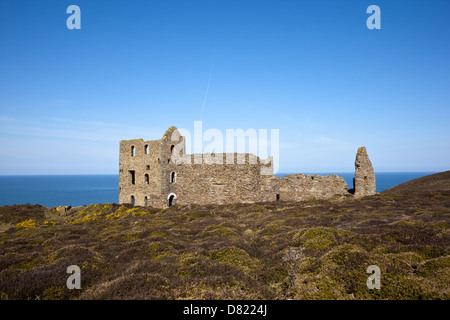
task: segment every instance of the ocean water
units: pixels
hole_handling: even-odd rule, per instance
[[[102,203],[118,203],[118,183],[119,179],[118,175],[21,175],[19,176],[0,176],[0,206],[4,205],[23,204],[39,204],[52,207],[62,205],[68,205],[75,206]]]
[[[68,205],[75,206],[102,203],[118,203],[118,175],[31,175],[27,176],[23,175],[21,176],[0,176],[0,206],[18,204],[40,204],[44,206],[54,207],[60,205]],[[376,174],[377,192],[380,192],[384,190],[410,180],[434,173],[436,172],[381,172]],[[335,173],[344,178],[349,186],[349,188],[353,188],[353,181],[354,173]],[[277,175],[282,177],[288,173],[279,173]],[[326,175],[331,173],[318,173],[322,175]]]

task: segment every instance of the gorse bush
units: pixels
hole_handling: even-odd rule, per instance
[[[36,221],[32,219],[28,219],[30,220],[27,220],[20,222],[16,224],[16,229],[27,228],[35,227],[36,223]]]

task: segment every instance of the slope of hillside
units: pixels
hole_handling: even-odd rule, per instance
[[[383,191],[382,193],[388,194],[408,192],[429,192],[450,191],[450,171],[443,172],[422,177],[403,183],[399,185]]]

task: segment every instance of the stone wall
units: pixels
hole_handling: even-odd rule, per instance
[[[220,164],[215,163],[209,164],[205,163],[205,159],[199,164],[194,163],[195,156],[199,162],[198,155],[191,155],[191,164],[181,164],[176,167],[176,193],[178,198],[177,203],[184,204],[194,203],[203,204],[221,204],[237,202],[257,202],[264,198],[264,193],[261,186],[265,176],[261,174],[261,169],[266,167],[259,158],[252,155],[253,161],[249,161],[249,155],[239,154],[236,153],[232,154],[215,154],[214,157]],[[244,158],[245,162],[241,163],[237,162],[240,157]],[[226,158],[235,160],[227,162],[233,162],[227,165]]]
[[[302,201],[314,198],[317,199],[325,199],[335,195],[341,195],[348,194],[348,186],[344,179],[336,175],[330,175],[326,176],[318,175],[292,174],[283,177],[279,183],[279,188],[280,200],[285,200]]]
[[[119,203],[132,203],[131,197],[134,197],[136,205],[149,205],[154,206],[158,204],[160,196],[161,183],[160,178],[160,170],[158,160],[160,156],[159,144],[155,141],[145,141],[141,139],[137,140],[120,141],[120,148],[119,171]],[[146,153],[146,146],[148,146],[148,153]],[[147,197],[147,203],[145,203],[145,197]],[[132,154],[134,147],[134,157]]]

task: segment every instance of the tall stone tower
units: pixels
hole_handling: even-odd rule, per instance
[[[165,207],[175,204],[177,198],[176,193],[177,189],[176,178],[177,173],[176,166],[171,160],[175,145],[181,143],[182,148],[180,156],[184,154],[184,139],[180,135],[178,141],[174,141],[173,133],[178,129],[175,127],[170,127],[160,140],[144,141],[143,139],[127,140],[120,141],[119,176],[119,203],[130,203],[142,206]]]
[[[365,147],[360,147],[357,152],[355,162],[355,169],[354,188],[354,192],[355,196],[364,196],[376,194],[376,183],[374,171],[370,160]]]

